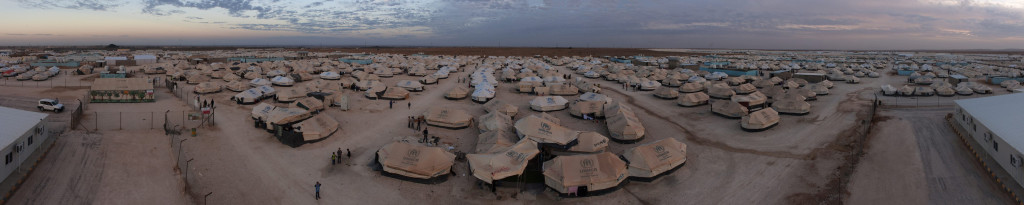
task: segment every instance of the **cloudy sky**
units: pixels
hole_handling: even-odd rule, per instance
[[[823,49],[1024,49],[1024,0],[225,0],[0,0],[0,38],[0,45],[92,45],[112,43],[126,45],[365,45],[484,46],[561,46],[590,47],[702,48]]]

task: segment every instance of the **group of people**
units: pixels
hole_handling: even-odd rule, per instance
[[[340,164],[341,162],[341,158],[343,155],[350,159],[351,157],[351,152],[349,149],[345,149],[343,152],[341,148],[337,148],[339,149],[335,152],[332,152],[331,161],[332,165]]]
[[[426,122],[424,116],[409,116],[407,119],[407,127],[411,129],[417,130],[417,131],[421,129],[422,125],[422,124]]]

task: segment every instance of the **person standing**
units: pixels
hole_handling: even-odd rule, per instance
[[[320,190],[321,184],[317,181],[314,187],[315,187],[315,196],[316,200],[319,200],[320,198]]]
[[[426,142],[424,143],[428,142],[428,131],[425,127],[423,130],[423,142]]]
[[[337,156],[335,153],[332,153],[331,160],[332,165],[335,165],[336,164]]]
[[[346,154],[347,158],[351,158],[351,151],[348,149],[346,149]]]
[[[392,100],[390,101],[389,102],[389,109],[393,109],[394,101]]]
[[[342,149],[339,147],[337,151],[337,155],[340,156],[343,154]]]
[[[411,102],[412,101],[408,102],[408,109],[411,109]]]
[[[408,116],[407,119],[407,128],[411,128],[410,129],[414,128],[413,125],[413,121],[414,121],[412,116]]]

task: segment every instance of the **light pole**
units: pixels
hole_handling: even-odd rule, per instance
[[[183,147],[182,148],[182,143],[188,139],[189,138],[186,138],[179,141],[179,151],[176,159],[176,163],[180,162],[180,157],[181,151]]]
[[[185,178],[186,184],[188,180],[188,170],[190,162],[194,160],[194,158],[192,158],[186,161]]]

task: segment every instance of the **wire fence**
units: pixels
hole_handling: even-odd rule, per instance
[[[78,121],[80,127],[89,130],[136,130],[159,129],[164,129],[165,123],[167,127],[180,129],[200,127],[205,124],[203,119],[209,116],[193,110],[169,110],[164,112],[157,111],[145,112],[84,112],[81,116],[81,121]]]
[[[901,95],[885,96],[881,94],[876,94],[878,99],[884,107],[890,108],[893,107],[951,107],[954,105],[956,100],[993,96],[993,94],[980,94],[964,95],[942,96],[937,95],[927,96],[903,96]]]
[[[92,85],[91,81],[80,78],[74,71],[63,70],[57,75],[49,78],[49,79],[41,81],[30,80],[19,80],[15,77],[4,77],[0,78],[0,86],[29,87],[87,87]]]

